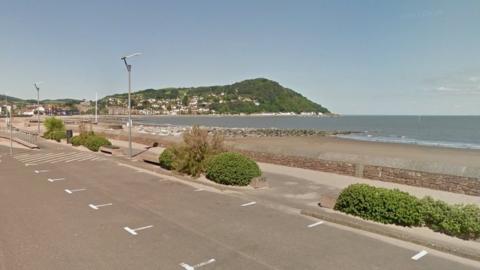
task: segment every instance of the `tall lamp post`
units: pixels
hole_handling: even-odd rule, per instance
[[[128,73],[128,122],[127,124],[129,129],[128,133],[129,145],[129,158],[132,158],[132,150],[131,131],[132,127],[131,114],[131,71],[132,65],[131,65],[127,63],[127,59],[136,56],[141,55],[141,53],[133,53],[135,54],[128,55],[121,58],[124,62]]]
[[[8,113],[8,117],[7,124],[8,122],[7,128],[9,128],[9,132],[10,148],[10,155],[13,155],[13,138],[12,131],[13,133],[12,122],[12,114],[13,106],[10,106],[8,104],[8,99],[6,93],[5,95],[5,107]],[[13,103],[11,104],[13,105]]]
[[[39,86],[42,82],[37,82],[39,83],[34,83],[34,86],[37,91],[37,131],[39,135],[40,133],[40,114],[39,107],[40,109],[39,100],[39,93],[40,89]]]

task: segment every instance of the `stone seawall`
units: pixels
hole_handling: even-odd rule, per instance
[[[244,154],[260,162],[272,163],[275,164],[301,168],[321,171],[364,178],[369,179],[395,183],[428,188],[445,191],[476,196],[480,196],[480,179],[475,178],[416,171],[411,170],[353,163],[340,161],[333,161],[293,156],[289,156],[249,151],[240,151]]]

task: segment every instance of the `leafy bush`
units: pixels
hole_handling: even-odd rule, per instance
[[[109,140],[102,136],[96,135],[90,135],[89,137],[88,135],[83,144],[83,145],[89,149],[89,150],[97,152],[101,146],[107,145],[111,145],[111,143]]]
[[[422,225],[421,203],[419,199],[404,192],[382,188],[378,188],[364,184],[353,184],[342,191],[338,199],[334,208],[340,211],[367,219],[376,221],[387,224],[395,224],[405,226],[418,226]]]
[[[63,130],[55,130],[44,134],[44,138],[54,140],[58,142],[60,142],[62,138],[63,139],[66,138],[66,132]]]
[[[58,119],[54,117],[50,117],[45,119],[44,124],[46,130],[43,135],[44,138],[49,139],[55,140],[59,142],[62,140],[60,139],[66,138],[65,127],[64,122],[60,119]]]
[[[206,177],[209,179],[218,183],[229,185],[235,185],[244,186],[249,184],[253,178],[261,175],[261,172],[256,162],[238,153],[231,152],[227,152],[216,155],[208,161],[206,171]]]
[[[450,205],[442,201],[427,197],[420,199],[398,190],[391,190],[382,188],[378,188],[364,184],[353,184],[343,190],[338,199],[334,208],[340,211],[367,219],[390,224],[395,224],[405,226],[426,226],[438,232],[464,239],[476,239],[480,238],[480,208],[476,205],[471,204],[467,205]]]
[[[51,131],[61,130],[65,130],[65,126],[63,121],[60,119],[53,117],[48,117],[50,118],[46,118],[44,122],[44,126],[46,127],[46,131],[47,133]]]
[[[72,137],[71,142],[73,146],[77,146],[84,145],[86,140],[89,136],[93,136],[95,135],[93,131],[88,131],[90,132],[85,131],[81,131],[80,134]]]
[[[200,128],[197,126],[193,126],[191,130],[183,135],[183,144],[173,147],[172,151],[175,157],[174,161],[172,165],[177,171],[191,175],[195,177],[201,174],[205,169],[205,161],[212,156],[216,154],[224,151],[223,141],[223,137],[216,134],[212,136],[208,136],[208,131]]]
[[[173,165],[175,157],[174,150],[171,148],[166,148],[160,155],[159,159],[159,163],[162,168],[169,170],[173,169]]]
[[[71,144],[74,146],[79,146],[84,144],[84,140],[81,136],[77,135],[78,136],[73,136],[71,139]]]
[[[435,231],[465,239],[476,239],[480,237],[480,208],[475,205],[449,205],[442,201],[433,199],[429,197],[425,197],[422,201],[422,211],[425,225]]]

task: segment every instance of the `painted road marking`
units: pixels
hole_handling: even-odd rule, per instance
[[[128,227],[124,227],[124,229],[128,232],[133,235],[137,235],[138,233],[136,232],[142,230],[146,229],[151,228],[154,226],[152,225],[147,225],[149,226],[139,227],[141,228],[132,229]]]
[[[79,161],[85,158],[87,156],[82,156],[81,158],[80,156],[78,157],[64,161],[67,163],[74,162],[72,161],[77,161],[77,160]],[[89,154],[87,159],[93,158],[94,157],[90,155]]]
[[[34,172],[37,174],[42,173],[48,172],[48,170],[35,170]]]
[[[42,157],[35,159],[27,161],[29,162],[38,163],[42,162],[46,162],[48,161],[57,159],[62,157],[66,155],[62,154],[60,155],[54,155],[47,157]]]
[[[47,179],[49,182],[62,181],[60,180],[65,180],[65,178],[58,178],[52,179],[54,178],[49,178]]]
[[[64,191],[69,194],[71,194],[75,192],[84,191],[86,190],[86,188],[83,188],[79,189],[75,189],[69,190],[71,189],[65,189]]]
[[[49,153],[51,154],[43,154],[32,156],[28,158],[18,159],[19,160],[23,162],[33,162],[37,160],[41,160],[47,158],[52,158],[58,156],[64,155],[64,153],[59,153],[55,154]]]
[[[241,205],[242,207],[254,205],[257,203],[253,201],[252,202],[246,203]]]
[[[63,156],[48,160],[47,162],[50,162],[52,164],[60,162],[65,160],[70,159],[75,156],[85,155],[82,153],[76,153],[74,154],[70,154],[66,156]]]
[[[89,155],[89,156],[82,159],[78,160],[79,162],[91,159],[92,159],[96,156]]]
[[[428,252],[424,250],[421,251],[412,257],[411,258],[411,259],[416,261],[423,257],[424,256],[428,254]]]
[[[105,204],[96,205],[92,204],[89,204],[89,207],[95,210],[97,210],[101,207],[114,205],[111,203],[107,203]]]
[[[35,166],[38,164],[34,164],[26,163],[25,165],[26,167],[31,166]]]
[[[201,267],[215,262],[216,260],[213,258],[209,260],[195,265],[191,266],[185,263],[180,263],[180,266],[187,270],[193,270]]]
[[[23,154],[16,155],[13,157],[17,159],[20,158],[25,157],[31,155],[28,153]]]
[[[315,227],[324,223],[324,221],[318,221],[318,222],[311,224],[306,227],[310,228]]]
[[[20,161],[24,161],[24,162],[29,160],[31,159],[35,159],[39,157],[48,156],[53,155],[53,153],[48,153],[44,154],[40,154],[30,155],[22,157],[15,158]]]
[[[204,189],[200,188],[194,190],[195,192],[204,191]]]

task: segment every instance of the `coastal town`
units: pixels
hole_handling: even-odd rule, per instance
[[[479,1],[349,1],[251,1],[99,1],[17,0],[4,2],[0,9],[1,50],[0,111],[0,270],[326,270],[480,270],[480,64]]]

